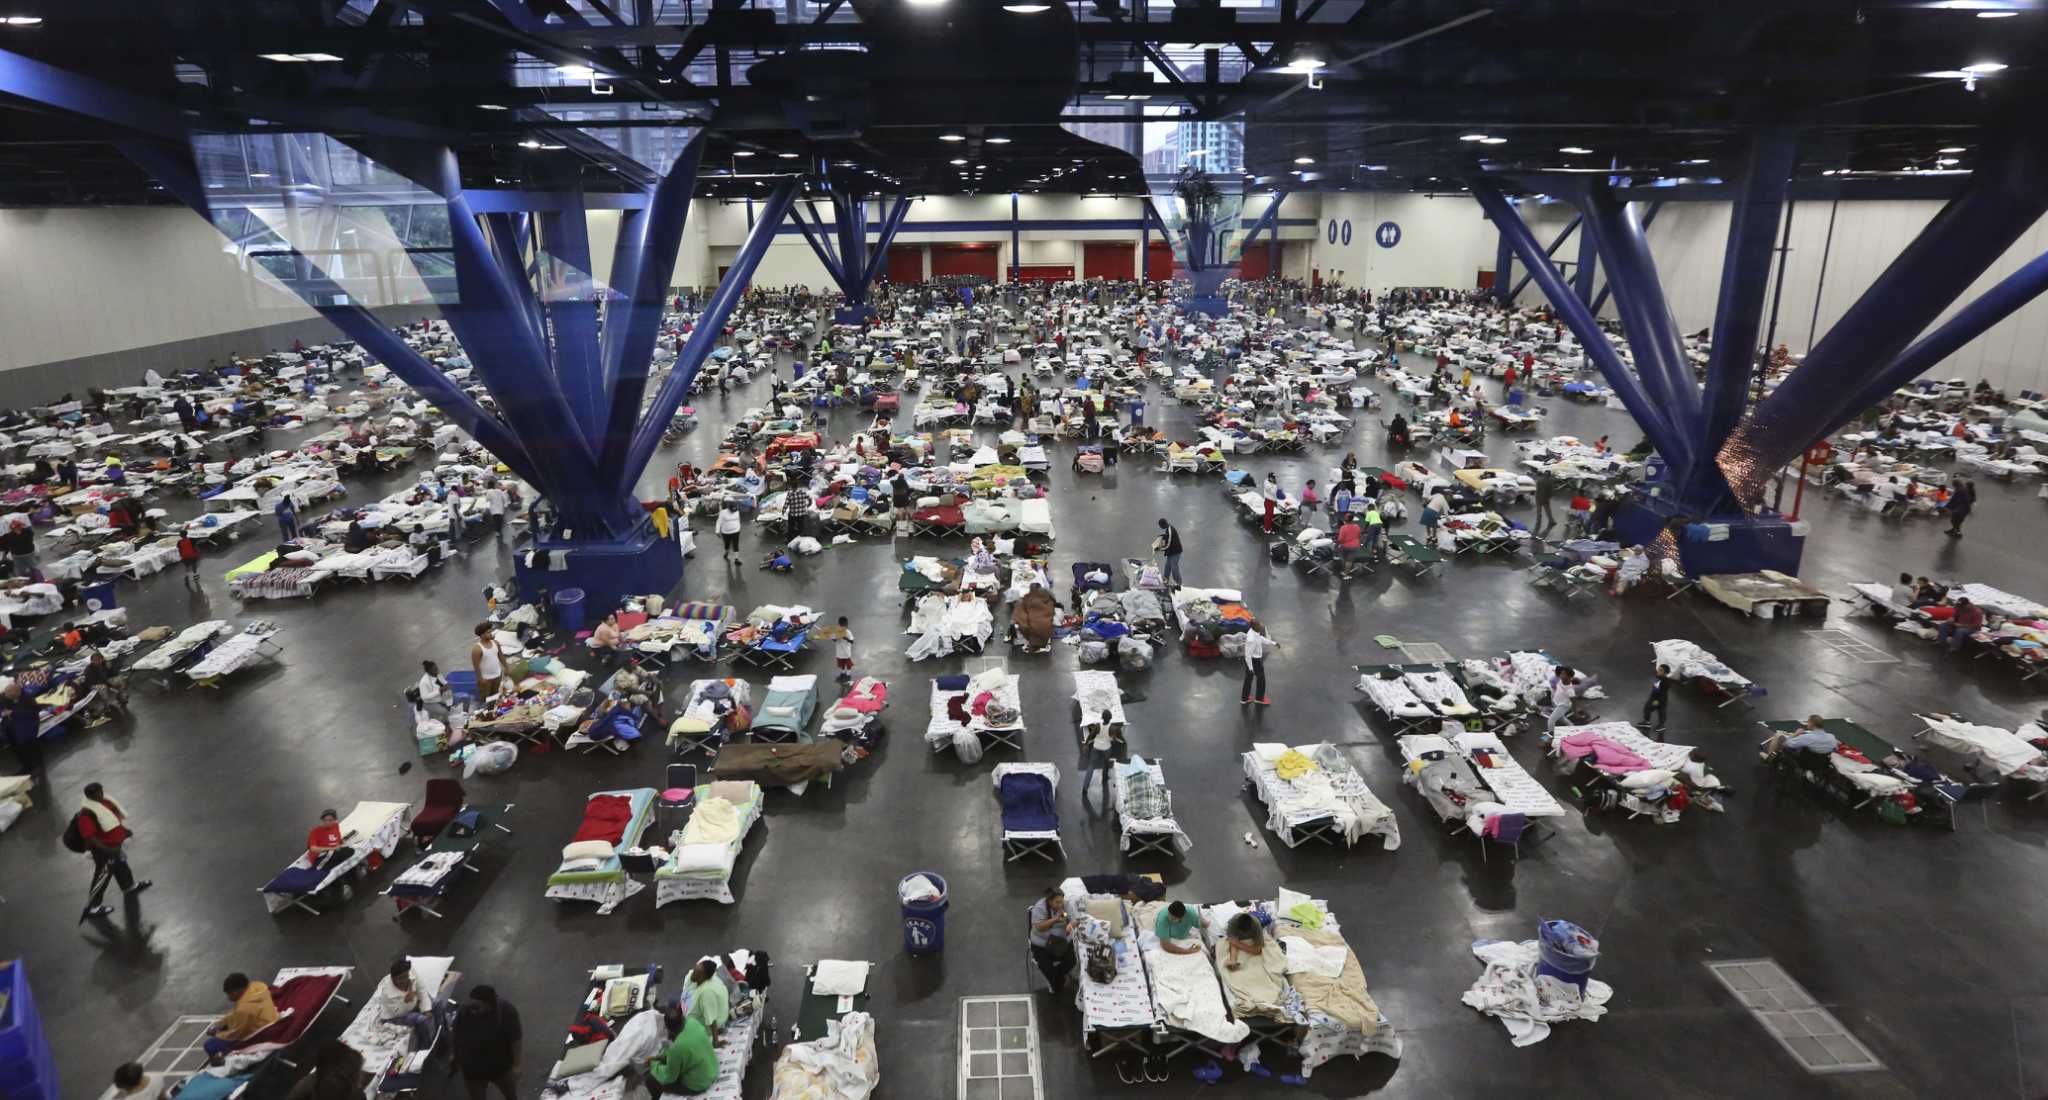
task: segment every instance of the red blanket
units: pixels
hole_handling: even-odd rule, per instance
[[[599,840],[614,844],[622,840],[634,815],[630,798],[622,795],[600,795],[588,799],[582,825],[572,839],[572,843],[590,840]]]
[[[289,1045],[310,1028],[342,982],[343,975],[308,975],[296,977],[272,988],[272,1000],[281,1017],[272,1024],[239,1044],[242,1049],[253,1046]]]

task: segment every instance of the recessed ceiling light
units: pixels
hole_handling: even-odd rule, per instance
[[[1359,166],[1369,171],[1376,172],[1387,171],[1387,166],[1383,165],[1366,164]]]
[[[1301,165],[1310,165],[1315,163],[1315,159],[1311,157],[1303,156],[1294,159],[1294,163]]]
[[[1959,154],[1966,151],[1965,147],[1956,147],[1952,146],[1940,148],[1939,152],[1945,154]]]
[[[1011,143],[1012,139],[1006,136],[1001,136],[989,136],[984,139],[987,144],[1007,144]]]
[[[1576,155],[1583,155],[1590,154],[1591,150],[1587,148],[1576,146],[1566,146],[1559,149],[1561,153]]]
[[[43,17],[28,15],[7,16],[4,21],[7,26],[23,27],[38,26],[44,22]]]
[[[538,149],[542,147],[542,143],[536,139],[526,139],[518,143],[520,147],[530,149]]]
[[[960,142],[965,140],[965,136],[956,132],[949,132],[940,135],[940,140],[947,142]]]
[[[1490,136],[1481,139],[1479,143],[1487,145],[1497,145],[1506,143],[1507,138]]]
[[[302,60],[298,55],[287,53],[264,53],[257,56],[261,59],[282,63],[295,63]],[[15,25],[14,21],[15,17],[8,17],[6,21],[8,25]]]
[[[477,106],[481,109],[496,111],[503,111],[508,109],[505,105],[490,103],[484,103]]]
[[[1976,17],[1980,19],[1999,19],[2008,18],[2016,16],[2021,13],[2016,11],[1984,11],[1976,13]]]
[[[756,155],[754,151],[748,150],[736,150],[731,154],[735,157],[752,157]]]
[[[964,158],[953,158],[950,163],[957,166],[966,164],[969,162]]]
[[[593,79],[598,75],[596,70],[588,65],[578,64],[567,64],[558,66],[556,71],[573,79]]]
[[[777,154],[780,159],[795,159],[800,155],[793,152],[783,152]]]
[[[2000,72],[2009,67],[2004,63],[1993,61],[1984,61],[1965,66],[1960,70],[1967,73],[1980,75]]]
[[[1003,10],[1019,14],[1032,14],[1041,13],[1050,9],[1050,4],[1020,3],[1003,5]]]
[[[1697,165],[1703,165],[1709,163],[1709,159],[1704,158],[1683,159],[1680,163],[1684,165],[1692,166]]]
[[[1488,135],[1481,133],[1469,133],[1460,136],[1459,140],[1463,142],[1481,142],[1486,140]]]
[[[298,55],[300,60],[307,62],[313,62],[328,63],[339,62],[344,59],[338,55],[318,52],[314,53],[306,53]]]
[[[1940,166],[1952,166],[1960,163],[1958,159],[1954,158],[1939,158],[1935,163]]]

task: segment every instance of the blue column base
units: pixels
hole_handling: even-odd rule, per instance
[[[1618,511],[1614,524],[1620,541],[1625,545],[1653,543],[1677,515],[1686,514],[1689,522],[1728,526],[1728,537],[1720,541],[1689,541],[1682,530],[1674,532],[1681,562],[1689,575],[1756,572],[1766,569],[1797,576],[1803,555],[1805,536],[1795,531],[1794,525],[1775,513],[1753,516],[1742,514],[1699,516],[1695,513],[1684,513],[1667,501],[1640,499]]]
[[[860,304],[834,309],[834,324],[860,326],[876,314],[873,308],[864,304]]]
[[[585,590],[586,619],[615,607],[625,596],[660,594],[672,604],[683,583],[684,564],[676,541],[657,537],[649,524],[627,540],[589,542],[579,541],[540,544],[532,566],[528,566],[524,549],[516,556],[514,582],[522,599],[535,599],[541,587],[556,593],[572,587]],[[564,568],[552,570],[549,566],[556,550],[566,552]]]
[[[1178,304],[1184,312],[1219,318],[1226,316],[1229,311],[1227,298],[1220,296],[1189,296],[1179,300]]]

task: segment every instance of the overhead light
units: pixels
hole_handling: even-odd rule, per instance
[[[342,57],[332,53],[270,53],[258,54],[259,58],[276,62],[285,63],[336,62],[343,61]],[[41,17],[23,16],[5,17],[4,23],[11,26],[31,26],[42,23]]]
[[[1368,171],[1375,172],[1382,172],[1388,170],[1386,165],[1365,164],[1360,166]]]
[[[1940,166],[1951,166],[1961,163],[1957,158],[1939,158],[1935,163]]]
[[[328,53],[306,53],[298,55],[301,61],[327,63],[339,62],[344,59],[340,56]]]
[[[1980,19],[2001,19],[2017,16],[2020,12],[2007,10],[2008,11],[1981,11],[1976,13],[1976,17]]]
[[[1315,163],[1315,159],[1312,157],[1303,156],[1294,158],[1294,163],[1301,165],[1311,165]]]
[[[1003,5],[1003,10],[1018,14],[1033,14],[1045,12],[1050,9],[1050,4],[1017,3]]]
[[[964,158],[952,158],[949,163],[956,166],[965,165],[969,162]]]
[[[987,166],[984,164],[977,164],[973,167],[978,171],[985,170]]]
[[[780,159],[795,159],[799,157],[799,153],[789,152],[783,152],[777,154]]]
[[[947,0],[906,0],[911,6],[924,7],[936,7],[944,4]]]
[[[508,109],[505,105],[490,103],[477,104],[480,109],[496,111],[503,111]]]
[[[1702,165],[1709,163],[1709,159],[1705,158],[1694,158],[1692,159],[1686,159],[1679,162],[1680,164],[1689,166]]]
[[[1944,147],[1938,150],[1941,154],[1960,154],[1966,151],[1966,147],[1958,147],[1952,146],[1950,147]]]
[[[997,135],[985,137],[984,141],[988,144],[1008,144],[1013,141],[1010,137]],[[1037,10],[1043,10],[1042,8]]]
[[[1489,136],[1480,139],[1480,144],[1489,145],[1497,145],[1506,143],[1507,139],[1502,137]]]
[[[752,157],[756,155],[754,151],[748,150],[734,150],[732,156],[736,157]]]
[[[598,75],[597,71],[588,65],[578,64],[566,64],[558,66],[556,71],[567,77],[581,80],[592,79]]]
[[[519,147],[530,149],[538,149],[542,147],[542,143],[536,139],[525,139],[518,143]]]
[[[1482,142],[1488,139],[1488,135],[1481,133],[1469,133],[1460,136],[1459,140],[1462,142]]]
[[[264,53],[257,56],[261,59],[282,63],[295,63],[301,60],[297,55],[288,53]],[[8,17],[6,21],[8,25],[14,25],[14,17]]]
[[[1559,149],[1561,153],[1576,155],[1584,155],[1589,154],[1593,151],[1587,148],[1576,146],[1566,146]]]
[[[568,147],[564,144],[541,144],[540,149],[548,151],[556,151],[563,150]]]
[[[7,26],[22,27],[38,26],[44,22],[43,17],[30,15],[17,15],[5,17],[4,22]]]
[[[947,142],[961,142],[965,140],[965,135],[955,132],[949,132],[940,135],[940,140]]]
[[[2006,63],[1991,61],[1983,61],[1962,67],[1962,72],[1980,75],[1984,75],[2002,71],[2009,67]]]

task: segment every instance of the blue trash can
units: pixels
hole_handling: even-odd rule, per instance
[[[108,581],[98,584],[80,587],[80,600],[89,611],[94,612],[118,607],[115,582]]]
[[[1562,920],[1546,920],[1539,923],[1537,941],[1539,959],[1535,974],[1546,974],[1565,984],[1576,985],[1582,992],[1599,956],[1599,942],[1574,923]]]
[[[899,901],[903,923],[905,952],[911,955],[926,955],[939,953],[943,949],[946,913],[948,906],[947,886],[944,879],[935,872],[923,871],[905,877],[899,885]],[[939,895],[936,899],[904,900],[902,890],[911,880],[920,875],[929,879],[938,887]]]
[[[578,588],[567,588],[553,594],[557,622],[563,631],[573,636],[586,629],[584,604],[585,598],[585,590]]]

